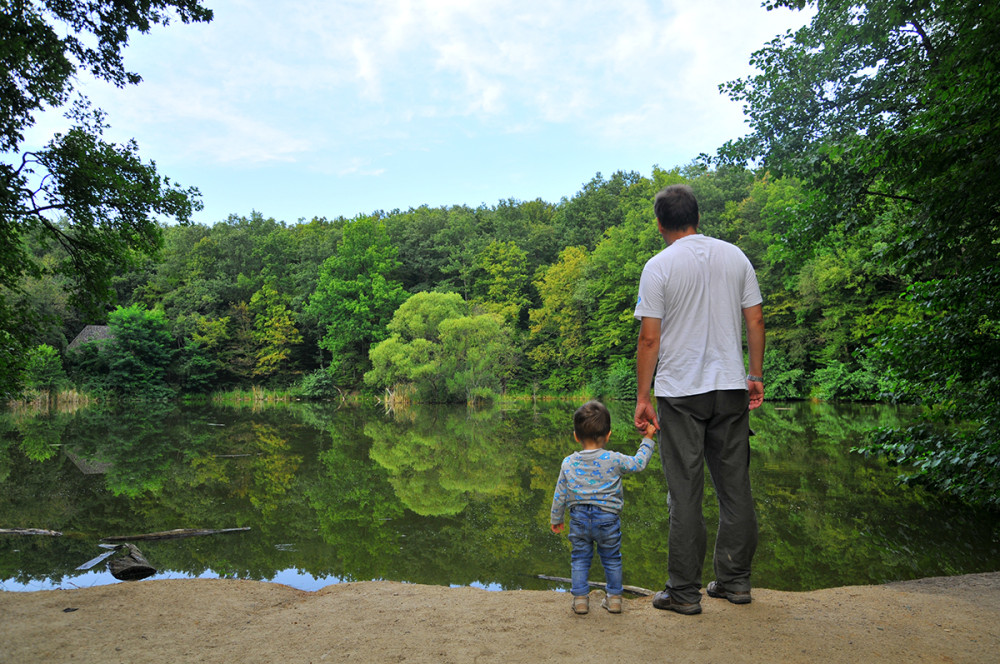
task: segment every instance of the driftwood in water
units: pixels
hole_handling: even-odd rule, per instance
[[[118,551],[119,545],[101,544],[97,546],[110,550],[84,563],[75,569],[78,571],[84,571],[90,569],[114,554]]]
[[[623,585],[623,590],[637,595],[650,596],[654,595],[655,591],[635,586]],[[536,575],[536,578],[567,583],[572,583],[572,579],[568,578],[543,575]],[[588,585],[592,587],[602,588],[606,589],[606,583],[602,582],[588,581]]]
[[[0,528],[0,535],[8,534],[11,535],[25,535],[48,536],[63,536],[62,532],[50,530],[29,528],[27,529],[10,529]]]
[[[111,559],[108,563],[108,568],[116,579],[124,581],[131,581],[144,579],[156,573],[156,569],[146,560],[137,547],[129,543],[117,547],[121,550],[128,550],[127,555]]]
[[[239,528],[233,528],[212,530],[208,529],[181,529],[143,534],[123,536],[114,536],[101,538],[101,541],[110,542],[118,542],[152,540],[173,539],[196,536],[212,535],[248,531],[252,529],[249,527],[241,527]]]

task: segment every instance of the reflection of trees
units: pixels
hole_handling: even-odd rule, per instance
[[[320,536],[328,547],[327,557],[336,574],[352,579],[393,578],[387,571],[399,552],[399,534],[390,522],[404,512],[388,482],[387,473],[368,459],[369,440],[363,435],[364,417],[359,418],[351,411],[339,411],[325,421],[332,441],[330,447],[319,454],[320,480],[310,486],[305,496],[317,519]]]
[[[66,429],[68,449],[85,462],[103,467],[106,486],[116,495],[137,496],[145,492],[157,492],[163,487],[177,459],[193,452],[193,441],[179,435],[172,424],[177,415],[177,405],[167,402],[149,401],[137,406],[102,406],[79,411]]]
[[[847,583],[876,583],[913,574],[905,568],[923,567],[931,574],[932,560],[910,550],[908,542],[899,540],[898,526],[906,522],[919,528],[930,505],[924,493],[899,487],[883,463],[865,460],[848,450],[861,443],[866,430],[898,418],[897,410],[886,408],[803,403],[791,405],[787,411],[762,410],[752,423],[758,434],[754,440],[755,460],[752,471],[761,529],[761,542],[754,573],[769,579],[770,588],[811,589]],[[925,551],[936,548],[932,543]]]
[[[27,457],[34,461],[44,461],[53,457],[58,453],[67,419],[64,415],[50,411],[33,414],[23,414],[14,420],[16,428],[20,436],[20,448]]]
[[[365,435],[373,439],[370,457],[390,472],[390,481],[398,497],[409,509],[423,516],[437,516],[458,514],[468,505],[470,497],[494,497],[511,490],[519,464],[517,460],[517,442],[508,438],[499,418],[477,416],[464,408],[436,408],[432,409],[409,409],[407,421],[372,421],[365,425]]]
[[[95,467],[110,462],[106,474],[86,474],[64,453],[36,462],[21,445],[23,425],[0,417],[1,523],[62,530],[68,537],[0,539],[0,578],[36,579],[72,576],[75,566],[95,556],[99,536],[187,527],[220,528],[251,525],[253,531],[237,535],[147,544],[142,551],[156,567],[195,575],[210,569],[229,576],[268,579],[286,568],[356,580],[382,578],[427,583],[497,583],[506,588],[546,586],[529,575],[543,573],[569,576],[568,541],[548,533],[548,512],[559,461],[576,447],[571,435],[572,401],[517,404],[482,411],[428,406],[399,412],[391,419],[371,407],[316,405],[245,410],[184,406],[134,415],[108,409],[57,416],[64,446]],[[766,408],[754,412],[752,472],[762,533],[753,579],[761,587],[799,589],[990,569],[1000,563],[1000,534],[995,523],[978,512],[938,504],[923,493],[895,485],[895,470],[846,452],[873,423],[892,424],[893,409],[831,407],[797,403],[784,412]],[[626,477],[623,537],[626,583],[653,588],[665,580],[668,519],[665,484],[656,458],[646,472]],[[639,438],[629,427],[630,408],[612,403],[613,449],[633,454]],[[710,483],[706,487],[706,516],[712,536],[718,514]]]

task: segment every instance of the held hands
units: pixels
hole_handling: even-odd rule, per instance
[[[564,529],[564,523],[557,524],[550,524],[550,529],[553,533],[557,534],[561,534]]]
[[[644,434],[651,425],[654,432],[659,429],[655,408],[650,400],[647,398],[638,400],[635,412],[634,423],[637,429]]]
[[[655,435],[659,428],[652,422],[648,422],[646,425],[644,434],[646,438],[653,439]]]

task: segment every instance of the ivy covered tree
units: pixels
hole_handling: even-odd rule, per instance
[[[161,242],[156,216],[172,217],[184,223],[199,205],[197,189],[181,187],[158,173],[153,163],[142,161],[135,141],[120,145],[104,141],[105,115],[80,98],[67,114],[73,125],[37,149],[25,149],[25,131],[34,125],[39,114],[68,104],[78,75],[86,73],[120,87],[141,81],[138,74],[125,70],[122,53],[132,32],[148,33],[153,25],[165,25],[174,17],[186,23],[211,21],[213,13],[197,0],[22,0],[4,3],[0,9],[0,211],[0,390],[7,395],[16,390],[25,340],[15,323],[33,313],[13,306],[9,293],[17,291],[25,277],[41,275],[44,270],[25,249],[24,236],[35,232],[63,249],[65,260],[53,270],[72,277],[76,304],[92,308],[110,296],[112,274],[136,252],[151,253]]]
[[[292,347],[302,342],[302,337],[295,324],[292,313],[287,304],[287,297],[277,292],[270,283],[266,283],[252,298],[249,305],[250,311],[254,313],[255,339],[259,347],[256,354],[256,365],[253,372],[257,377],[269,378],[283,370],[290,375],[288,363]]]
[[[875,224],[893,233],[872,244],[870,260],[885,264],[909,282],[910,317],[887,320],[870,357],[896,381],[894,392],[901,398],[917,399],[927,406],[925,425],[881,432],[873,449],[918,467],[917,477],[965,499],[1000,506],[1000,421],[995,406],[1000,400],[1000,227],[1000,54],[1000,5],[975,1],[895,0],[808,2],[804,0],[768,0],[768,8],[816,6],[812,21],[798,32],[779,37],[754,54],[752,62],[761,73],[722,86],[735,99],[744,103],[753,132],[723,147],[721,158],[738,161],[757,160],[774,173],[799,177],[814,196],[786,237],[787,243],[810,247],[821,262],[825,247],[846,241]]]

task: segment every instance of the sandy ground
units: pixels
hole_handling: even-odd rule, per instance
[[[740,606],[705,596],[700,616],[685,616],[653,609],[648,598],[627,599],[622,615],[611,615],[600,608],[601,590],[592,592],[590,615],[573,615],[568,594],[548,591],[491,591],[379,582],[333,585],[312,593],[263,582],[220,580],[156,580],[74,590],[0,593],[0,662],[228,662],[433,662],[437,663],[540,662],[1000,662],[1000,576],[998,572],[871,586],[847,587],[800,593],[755,589],[753,604]]]

